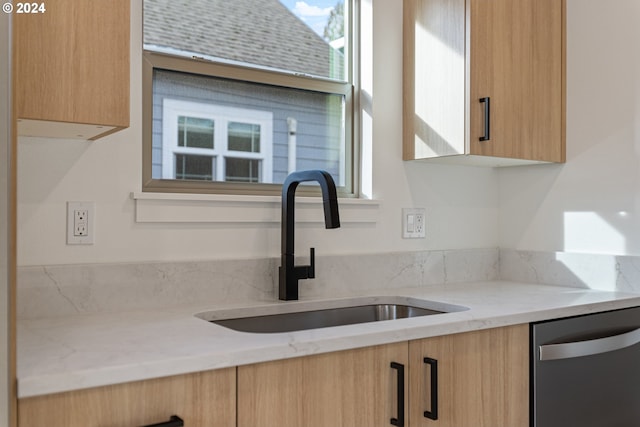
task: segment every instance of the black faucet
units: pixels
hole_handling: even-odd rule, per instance
[[[294,257],[295,191],[299,183],[307,181],[317,181],[321,186],[325,220],[325,228],[330,229],[340,227],[336,189],[334,181],[328,172],[320,170],[310,170],[290,173],[285,180],[282,187],[282,211],[281,234],[281,265],[279,269],[279,300],[298,300],[298,279],[315,278],[314,248],[310,248],[310,265],[295,266]]]

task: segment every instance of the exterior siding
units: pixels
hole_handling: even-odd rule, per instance
[[[343,117],[340,97],[305,91],[175,72],[163,70],[155,70],[154,81],[152,176],[159,179],[162,175],[162,103],[165,98],[249,109],[273,112],[273,183],[282,183],[288,173],[288,132],[287,117],[294,117],[297,121],[297,170],[314,169],[323,169],[331,173],[337,183],[342,182],[341,159],[344,144],[341,132]]]

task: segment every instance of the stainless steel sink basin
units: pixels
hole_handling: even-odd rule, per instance
[[[195,316],[236,331],[255,333],[278,333],[357,324],[433,315],[465,310],[468,308],[459,306],[432,301],[403,297],[372,297],[356,299],[327,301],[312,303],[301,303],[246,309],[201,313]],[[292,307],[293,311],[281,312]],[[253,309],[260,313],[250,313]]]

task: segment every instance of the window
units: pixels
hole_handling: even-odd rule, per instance
[[[265,111],[232,108],[213,104],[164,99],[162,110],[162,135],[154,140],[156,150],[163,152],[160,161],[153,165],[158,172],[154,175],[167,179],[231,182],[262,183],[272,183],[272,132],[273,114]]]
[[[308,169],[323,169],[332,174],[342,196],[355,195],[358,152],[354,98],[353,29],[351,22],[355,0],[316,0],[303,3],[290,0],[235,0],[231,3],[212,0],[195,0],[185,3],[162,0],[144,0],[144,122],[143,191],[172,191],[247,194],[279,194],[281,184],[290,171]],[[304,21],[298,8],[303,4],[314,11]],[[322,16],[318,22],[311,21],[312,15]]]

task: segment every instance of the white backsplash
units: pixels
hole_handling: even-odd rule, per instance
[[[557,285],[613,291],[640,292],[640,257],[632,256],[579,253],[526,251],[510,249],[500,249],[500,278],[506,280],[519,281],[540,284]]]
[[[122,264],[62,265],[18,268],[18,317],[27,319],[89,313],[137,310],[201,303],[241,305],[245,301],[274,301],[277,297],[279,258],[266,259]],[[326,298],[350,295],[365,290],[423,287],[438,284],[499,280],[632,292],[640,292],[640,257],[556,252],[541,252],[488,248],[480,249],[388,253],[316,257],[316,278],[299,281],[301,298]],[[309,261],[301,257],[298,263],[303,264]]]
[[[244,301],[272,301],[277,299],[277,287],[279,258],[249,260],[227,260],[166,263],[65,265],[21,267],[18,272],[18,316],[25,319],[102,312],[125,311],[199,303],[240,304]],[[495,248],[478,249],[333,256],[316,256],[316,279],[300,280],[300,297],[330,297],[351,294],[360,290],[388,289],[406,287],[421,287],[444,283],[456,283],[499,279],[499,250]],[[307,262],[303,257],[298,263]]]

